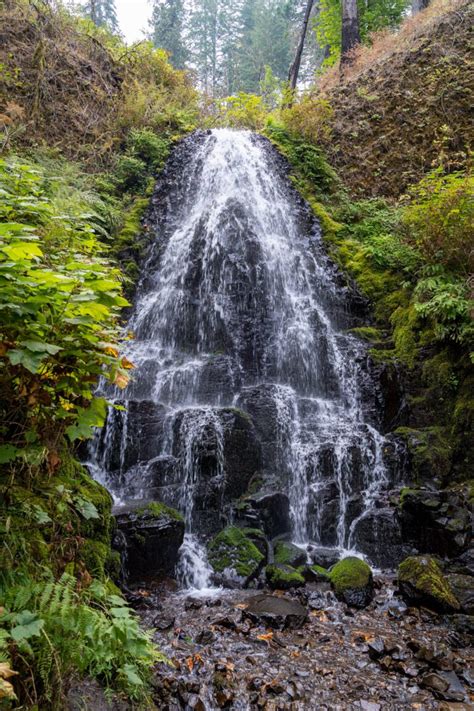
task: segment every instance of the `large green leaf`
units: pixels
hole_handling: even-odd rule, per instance
[[[37,614],[26,610],[24,610],[16,616],[17,625],[11,629],[10,633],[13,639],[14,639],[18,642],[39,635],[45,623],[43,619],[38,618]]]

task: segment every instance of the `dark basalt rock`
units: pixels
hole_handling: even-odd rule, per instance
[[[463,492],[458,493],[448,490],[410,489],[403,489],[400,498],[400,516],[401,530],[403,541],[413,546],[424,553],[430,553],[450,558],[458,556],[467,549],[470,542],[472,517]]]
[[[265,575],[267,583],[272,589],[285,590],[301,587],[305,585],[306,580],[302,573],[289,565],[278,563],[267,565],[265,569]]]
[[[291,543],[281,540],[279,540],[274,543],[274,563],[288,565],[295,568],[305,564],[307,560],[307,555],[306,551]]]
[[[184,537],[184,520],[178,512],[160,503],[148,502],[133,502],[135,504],[117,508],[114,513],[116,518],[118,530],[125,545],[125,551],[122,551],[122,563],[126,569],[126,578],[128,583],[143,579],[159,576],[173,576],[178,558],[178,552]]]
[[[289,500],[287,495],[279,491],[274,492],[260,493],[247,499],[248,504],[268,537],[273,538],[279,535],[289,533],[291,529]]]
[[[318,548],[310,549],[310,556],[313,563],[323,568],[327,569],[336,564],[340,558],[340,554],[338,550],[331,548]]]
[[[410,552],[407,546],[403,543],[400,523],[396,511],[392,508],[384,508],[371,511],[360,519],[354,527],[353,540],[356,549],[364,553],[375,566],[382,568],[391,568],[397,566]]]
[[[289,599],[285,597],[279,597],[263,594],[252,597],[243,613],[243,617],[250,619],[253,623],[265,625],[272,628],[281,629],[296,629],[301,627],[307,619],[308,614],[307,609],[298,602]]]
[[[461,611],[469,615],[474,615],[474,578],[469,575],[454,574],[446,575],[446,579],[455,595],[461,605]]]

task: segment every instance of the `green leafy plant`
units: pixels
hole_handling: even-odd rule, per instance
[[[48,462],[48,458],[59,446],[65,433],[72,440],[90,436],[94,428],[102,423],[106,412],[106,402],[101,398],[94,398],[92,388],[98,377],[103,375],[120,387],[127,385],[131,364],[120,358],[118,345],[120,309],[128,303],[122,296],[119,271],[107,260],[87,215],[59,213],[41,171],[14,161],[0,161],[0,263],[0,309],[2,316],[0,331],[0,387],[2,422],[0,433],[0,459],[5,463],[21,460],[27,467],[38,467]]]
[[[95,581],[86,589],[80,590],[74,577],[66,573],[57,581],[48,579],[38,582],[31,579],[19,579],[16,585],[3,586],[0,578],[0,591],[4,607],[0,615],[0,654],[17,671],[21,672],[15,683],[19,697],[44,708],[63,709],[65,689],[72,673],[86,674],[100,679],[108,686],[124,690],[131,700],[146,701],[148,682],[153,665],[159,661],[165,661],[165,657],[157,651],[151,641],[152,631],[145,632],[140,629],[139,622],[122,597],[108,592],[106,586]],[[35,681],[33,685],[31,675],[33,671]]]

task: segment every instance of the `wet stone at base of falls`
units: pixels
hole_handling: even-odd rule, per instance
[[[244,617],[247,617],[253,621],[273,628],[282,629],[296,629],[302,627],[307,618],[308,613],[306,608],[302,606],[299,602],[285,598],[262,594],[249,599],[247,606],[244,611]]]

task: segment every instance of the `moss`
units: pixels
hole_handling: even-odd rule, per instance
[[[287,565],[281,564],[272,564],[265,567],[265,576],[268,584],[275,589],[288,589],[292,587],[300,587],[305,584],[305,579],[300,571]]]
[[[412,494],[416,494],[418,490],[408,487],[403,487],[400,491],[399,504],[402,508],[408,496]]]
[[[294,566],[297,562],[305,561],[306,553],[293,544],[282,541],[277,541],[274,546],[274,557],[275,563],[280,564]]]
[[[413,477],[415,481],[437,477],[445,481],[450,473],[452,453],[452,444],[445,429],[440,427],[433,427],[422,429],[416,429],[408,427],[400,427],[395,430],[395,434],[403,439],[408,449],[411,461]]]
[[[363,340],[369,341],[373,343],[382,342],[382,335],[380,329],[373,327],[367,326],[365,327],[358,327],[350,329],[350,333]]]
[[[158,518],[165,517],[180,521],[184,521],[183,515],[175,509],[161,502],[151,502],[135,510],[136,515],[151,515]]]
[[[105,571],[110,578],[115,581],[119,579],[121,572],[121,557],[119,552],[114,550],[109,550],[108,554],[105,561],[104,568]]]
[[[334,565],[330,570],[328,576],[337,594],[341,594],[348,590],[353,590],[363,588],[370,584],[372,577],[372,572],[369,565],[364,561],[356,557],[351,556],[343,559]]]
[[[247,577],[253,574],[264,560],[264,556],[246,534],[243,529],[238,528],[234,526],[230,526],[222,531],[214,537],[208,546],[209,561],[216,572],[223,572],[226,568],[234,569],[239,576]]]
[[[90,539],[86,539],[83,544],[80,550],[79,555],[86,568],[91,575],[100,579],[104,579],[105,575],[105,564],[110,552],[110,547],[105,544],[95,540]]]
[[[437,609],[449,609],[458,610],[460,605],[452,590],[439,565],[434,558],[427,556],[415,556],[405,559],[398,567],[398,580],[404,590],[413,598],[430,605]]]
[[[315,564],[314,564],[310,566],[313,571],[318,574],[327,578],[329,578],[329,571],[323,567]]]

